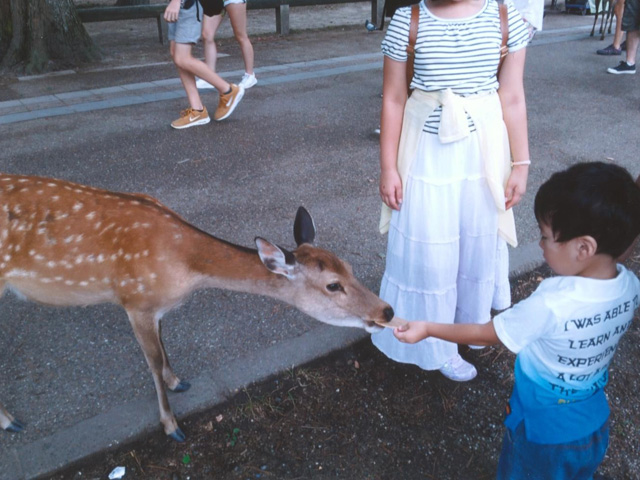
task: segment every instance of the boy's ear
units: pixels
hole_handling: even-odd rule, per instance
[[[587,235],[576,238],[577,252],[577,256],[578,260],[583,261],[588,259],[592,257],[596,254],[598,246],[596,240],[592,236]]]

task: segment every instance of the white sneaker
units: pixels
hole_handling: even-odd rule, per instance
[[[215,89],[215,87],[209,83],[202,79],[198,78],[196,78],[196,87],[199,89]]]
[[[477,376],[477,371],[473,365],[467,362],[458,354],[447,361],[440,369],[440,371],[443,375],[451,380],[461,382],[471,380]]]
[[[257,84],[257,80],[255,74],[251,74],[245,73],[242,78],[238,85],[243,86],[245,90],[250,88],[256,85]]]

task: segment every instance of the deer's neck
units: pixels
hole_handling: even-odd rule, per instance
[[[214,237],[209,237],[206,242],[202,242],[199,247],[192,252],[193,257],[191,261],[192,268],[199,276],[197,288],[217,288],[263,295],[283,300],[288,302],[286,286],[289,282],[283,277],[270,272],[262,263],[256,250],[232,244]]]

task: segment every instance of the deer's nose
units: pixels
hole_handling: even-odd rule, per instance
[[[389,306],[390,307],[386,307],[383,311],[383,314],[386,322],[389,322],[394,316],[394,312],[393,308]]]

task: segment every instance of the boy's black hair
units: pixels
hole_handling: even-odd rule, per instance
[[[588,235],[597,240],[597,254],[607,254],[617,259],[628,248],[640,233],[640,188],[626,169],[616,165],[599,162],[578,163],[563,171],[555,173],[542,185],[536,195],[534,209],[538,222],[549,226],[557,242],[566,242],[579,236]]]

